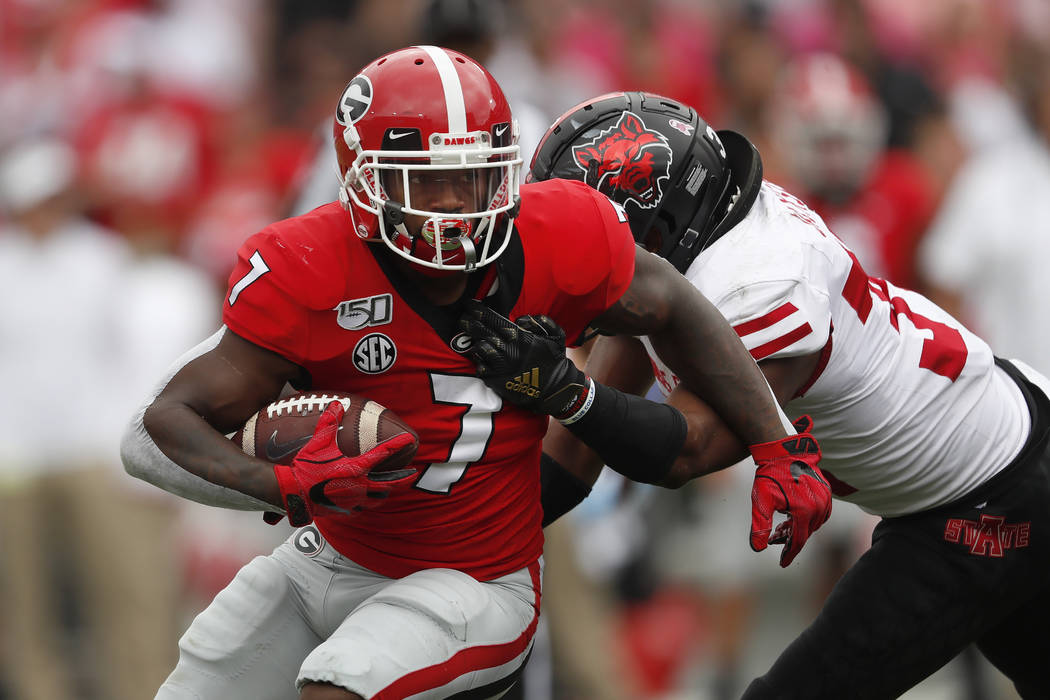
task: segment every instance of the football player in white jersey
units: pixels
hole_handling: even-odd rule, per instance
[[[817,618],[747,690],[744,698],[894,698],[935,671],[972,642],[1010,678],[1023,697],[1047,697],[1050,687],[1043,665],[1050,656],[1050,405],[1048,380],[1021,362],[996,357],[987,344],[922,295],[868,275],[857,258],[803,202],[763,178],[758,151],[739,133],[713,130],[694,110],[667,98],[645,93],[616,93],[596,98],[568,112],[547,132],[532,163],[532,179],[569,178],[584,181],[622,205],[638,243],[668,259],[726,316],[761,367],[788,416],[813,426],[823,451],[822,467],[837,496],[881,517],[868,551],[842,578]],[[640,393],[655,379],[670,402],[686,413],[689,423],[688,460],[680,458],[668,472],[630,476],[670,487],[745,459],[746,451],[707,406],[684,391],[644,338],[603,337],[596,343],[586,369],[593,378]],[[544,500],[548,522],[583,498],[603,464],[556,424],[544,449],[567,470],[549,481]]]

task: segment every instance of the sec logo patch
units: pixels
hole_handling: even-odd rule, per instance
[[[384,372],[392,367],[396,359],[397,352],[396,347],[391,338],[381,333],[371,333],[361,338],[355,346],[352,356],[354,365],[361,371],[368,374],[376,374]]]

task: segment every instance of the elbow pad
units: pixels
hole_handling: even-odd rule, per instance
[[[126,429],[121,442],[120,455],[127,473],[175,495],[207,505],[238,510],[273,510],[274,506],[237,491],[212,483],[183,469],[163,454],[146,431],[142,421],[145,407],[138,411]]]
[[[120,455],[126,471],[130,475],[154,485],[175,495],[207,505],[240,510],[273,510],[274,506],[237,491],[210,482],[185,470],[166,456],[155,443],[144,427],[143,418],[146,410],[180,368],[196,357],[213,348],[226,330],[223,326],[219,331],[177,359],[133,416],[123,435],[120,446]]]

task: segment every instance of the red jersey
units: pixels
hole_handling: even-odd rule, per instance
[[[318,517],[316,524],[333,547],[359,564],[387,576],[400,577],[424,568],[445,567],[461,570],[483,581],[497,578],[531,564],[542,552],[539,458],[548,418],[505,404],[476,375],[473,363],[462,353],[468,348],[457,326],[461,305],[439,307],[429,303],[391,264],[384,244],[365,242],[353,234],[348,213],[334,202],[304,215],[273,224],[247,240],[239,252],[222,316],[229,330],[302,366],[309,373],[311,389],[351,391],[391,408],[421,436],[414,464],[419,475],[413,488],[391,497],[378,508],[347,517]],[[465,297],[479,298],[511,319],[524,314],[549,314],[573,338],[621,296],[634,276],[634,242],[625,218],[607,198],[579,182],[553,180],[521,187],[522,206],[509,247],[495,263],[471,275]]]

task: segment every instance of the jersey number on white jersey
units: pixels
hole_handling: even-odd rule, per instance
[[[915,328],[930,331],[931,336],[924,340],[919,360],[919,367],[927,369],[954,382],[959,376],[965,365],[968,352],[963,337],[958,330],[948,325],[928,318],[912,310],[904,298],[891,296],[888,283],[884,280],[867,276],[854,254],[846,249],[854,264],[842,292],[843,297],[856,312],[862,323],[866,322],[873,306],[873,295],[891,306],[891,325],[899,331],[899,317],[904,316]]]
[[[966,362],[968,352],[963,337],[958,330],[948,325],[928,318],[912,310],[905,299],[899,296],[891,296],[888,284],[885,280],[868,276],[853,252],[840,242],[801,200],[778,187],[774,187],[777,196],[786,206],[791,215],[818,230],[823,236],[831,238],[841,245],[850,258],[852,265],[841,295],[856,313],[862,323],[866,323],[873,307],[873,296],[889,304],[891,311],[890,323],[899,333],[899,317],[904,316],[917,329],[930,331],[931,336],[924,340],[918,367],[929,370],[954,382],[959,376]]]

